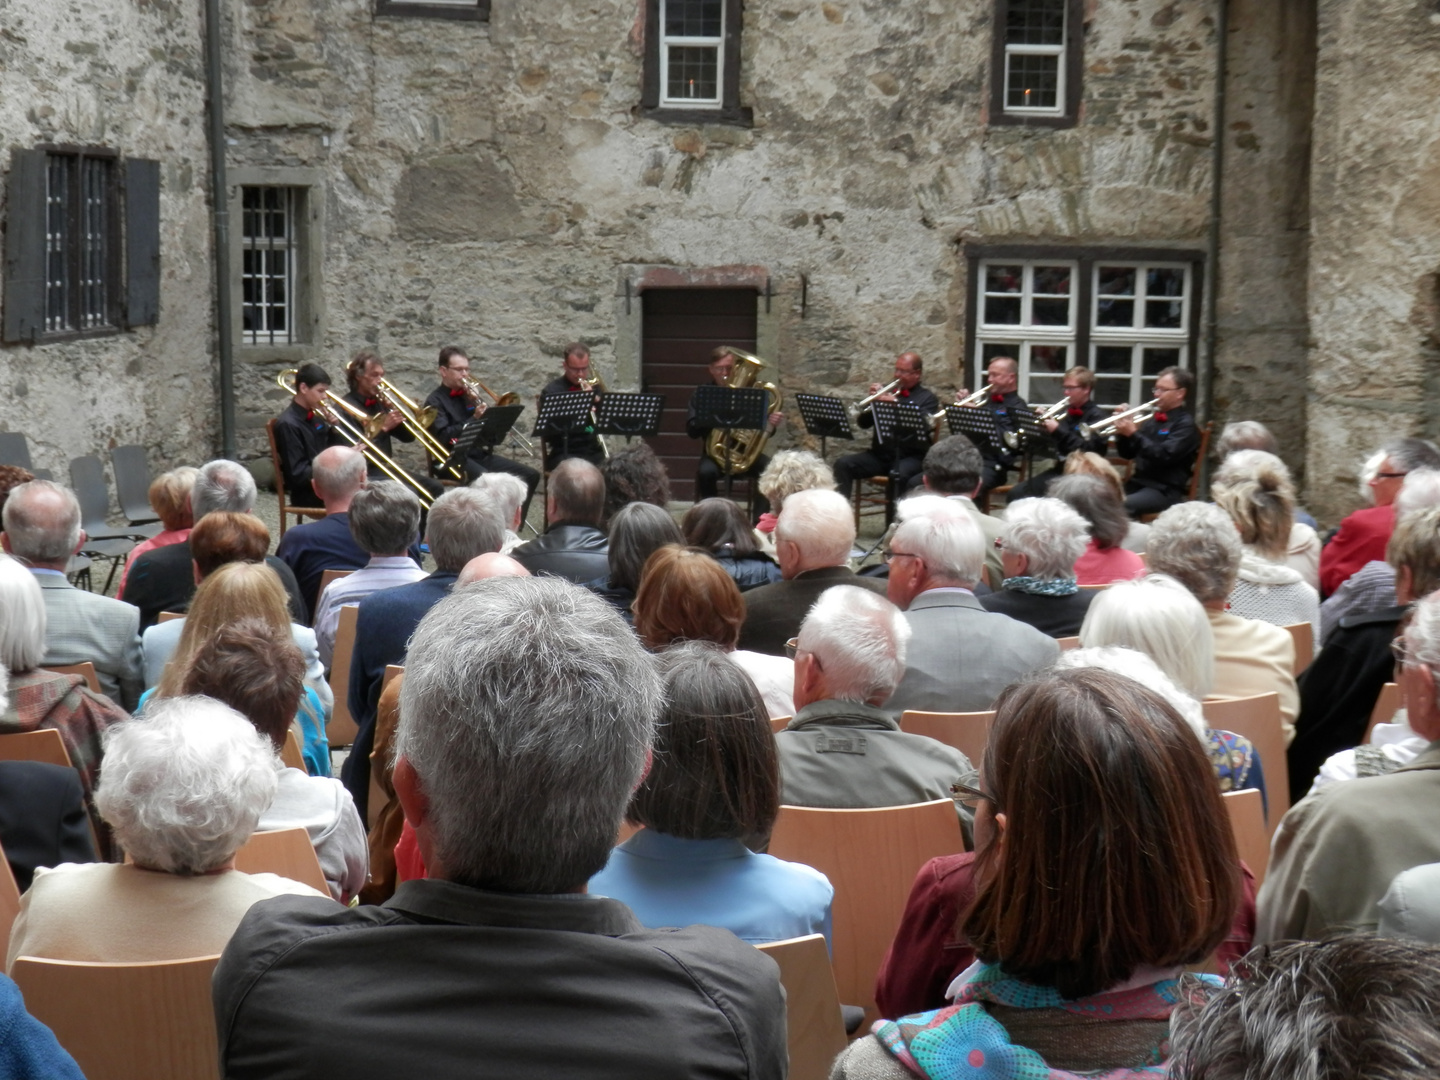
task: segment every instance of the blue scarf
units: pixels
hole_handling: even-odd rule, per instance
[[[1003,579],[1002,589],[1036,595],[1057,596],[1067,596],[1076,594],[1079,590],[1076,578],[1062,579],[1041,579],[1030,576],[1020,576]]]

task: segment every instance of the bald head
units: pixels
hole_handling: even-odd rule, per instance
[[[510,557],[496,552],[487,552],[470,560],[461,571],[456,582],[457,587],[488,578],[505,577],[527,577],[531,574],[522,564]]]
[[[1006,394],[1016,391],[1018,383],[1018,365],[1015,359],[1007,356],[998,356],[991,360],[987,368],[987,380],[992,386],[995,393]]]
[[[72,554],[78,549],[82,539],[80,506],[70,489],[45,480],[33,480],[11,489],[3,510],[3,545],[5,550],[38,567],[63,570]]]
[[[340,513],[346,511],[355,495],[366,482],[366,461],[362,454],[351,447],[333,446],[322,451],[313,459],[312,487],[325,506],[328,513]]]

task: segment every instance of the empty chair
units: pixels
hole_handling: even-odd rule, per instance
[[[81,508],[81,524],[86,536],[81,552],[92,559],[107,559],[111,564],[104,591],[108,592],[115,573],[121,563],[135,546],[138,538],[130,531],[119,531],[111,529],[107,522],[109,500],[101,462],[94,456],[74,458],[70,463],[71,485]]]
[[[846,1040],[835,979],[823,935],[814,934],[757,946],[779,965],[781,982],[786,991],[787,1035],[790,1061],[789,1080],[825,1080],[836,1056],[845,1048]]]
[[[348,707],[348,687],[358,616],[358,605],[342,605],[336,634],[332,665],[329,676],[333,697],[333,707],[326,731],[330,745],[333,749],[354,744],[358,729]]]
[[[995,715],[993,711],[966,713],[942,713],[907,710],[900,718],[900,731],[929,737],[961,751],[977,767],[983,756],[988,737],[989,726]]]
[[[128,445],[114,448],[111,452],[111,461],[115,479],[116,491],[121,513],[132,526],[152,524],[160,520],[149,500],[150,477],[144,447],[137,445]]]
[[[0,432],[0,464],[13,465],[35,473],[26,435],[22,432],[8,432]]]
[[[1245,698],[1207,700],[1201,703],[1207,723],[1212,728],[1230,731],[1249,738],[1259,756],[1265,776],[1265,785],[1268,798],[1268,831],[1271,836],[1290,805],[1289,775],[1278,695],[1273,692]]]

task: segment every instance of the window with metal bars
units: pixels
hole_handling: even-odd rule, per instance
[[[749,126],[752,122],[752,111],[739,105],[741,0],[645,0],[646,51],[643,71],[642,104],[646,116],[660,121],[682,123],[725,123]]]
[[[45,192],[45,230],[44,333],[53,334],[109,328],[116,325],[120,265],[116,221],[116,171],[114,157],[52,152],[46,155]]]
[[[1039,126],[1069,126],[1076,123],[1080,92],[1081,50],[1083,35],[1081,0],[996,0],[990,124],[1025,124]]]
[[[288,345],[297,341],[298,310],[298,208],[304,201],[304,188],[246,186],[241,189],[241,237],[242,342],[248,345]]]

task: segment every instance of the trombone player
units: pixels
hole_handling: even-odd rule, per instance
[[[567,436],[545,436],[544,441],[544,466],[547,471],[551,470],[563,460],[570,457],[580,457],[598,467],[604,464],[606,455],[598,437],[591,426],[570,432]],[[562,375],[548,383],[541,392],[541,397],[563,393],[595,393],[597,380],[592,370],[589,349],[582,343],[574,342],[565,346]]]
[[[293,506],[318,507],[323,505],[312,486],[312,464],[315,457],[330,445],[350,445],[333,430],[318,411],[324,403],[332,381],[327,372],[313,361],[300,367],[295,377],[295,394],[290,405],[277,418],[274,432],[287,502]]]
[[[392,438],[409,443],[415,442],[415,436],[403,423],[404,419],[400,412],[390,407],[380,386],[385,377],[385,368],[382,360],[373,350],[365,349],[355,354],[346,368],[348,390],[343,399],[370,416],[383,416],[378,433],[370,437],[371,442],[388,458],[393,462]],[[432,501],[444,492],[443,485],[427,476],[407,469],[406,473],[414,480],[416,485],[428,492]],[[369,467],[369,479],[381,479],[385,476],[372,461]]]
[[[722,473],[719,465],[702,449],[697,471],[695,501],[717,497]],[[713,350],[708,368],[710,383],[716,386],[727,386],[735,368],[736,358],[724,345]],[[735,474],[736,478],[749,478],[754,490],[754,512],[757,517],[770,512],[770,505],[758,487],[758,478],[769,463],[769,456],[762,454],[749,469]],[[686,434],[693,439],[706,440],[713,429],[698,422],[696,395],[692,394],[686,421]],[[784,414],[778,411],[769,414],[764,432],[766,438],[772,437],[784,420]]]
[[[481,388],[470,380],[470,360],[463,350],[455,346],[446,346],[439,351],[438,370],[440,385],[426,399],[425,404],[435,409],[437,417],[430,430],[443,447],[452,447],[458,439],[464,424],[473,418],[481,402],[475,395]],[[527,492],[522,512],[522,522],[528,514],[529,503],[540,480],[540,473],[532,467],[503,457],[493,452],[493,448],[476,444],[465,462],[466,477],[470,481],[487,472],[507,472],[525,481]]]
[[[902,441],[882,444],[874,437],[869,451],[841,456],[834,464],[836,490],[848,499],[855,479],[882,475],[887,475],[887,523],[892,515],[894,502],[920,473],[931,442],[927,436],[909,435]],[[906,351],[896,356],[892,378],[898,385],[893,392],[879,393],[883,388],[879,383],[871,383],[868,393],[876,400],[916,406],[928,418],[940,409],[939,401],[934,393],[921,385],[923,360],[915,351]],[[857,419],[860,428],[874,427],[874,414],[866,408]]]
[[[1087,366],[1073,366],[1063,374],[1065,408],[1056,415],[1040,420],[1041,425],[1051,436],[1057,449],[1055,466],[1015,485],[1007,500],[1011,502],[1024,498],[1044,496],[1050,483],[1061,475],[1064,460],[1072,452],[1093,452],[1104,456],[1107,440],[1104,435],[1095,434],[1085,437],[1079,431],[1082,425],[1093,426],[1109,416],[1108,412],[1092,400],[1096,377]]]
[[[1187,369],[1173,366],[1160,370],[1153,387],[1156,412],[1139,425],[1128,419],[1118,421],[1115,425],[1117,451],[1122,457],[1134,459],[1134,469],[1126,488],[1125,508],[1132,517],[1158,512],[1187,499],[1191,474],[1195,465],[1201,437],[1189,407],[1188,397],[1195,384],[1195,375]]]

